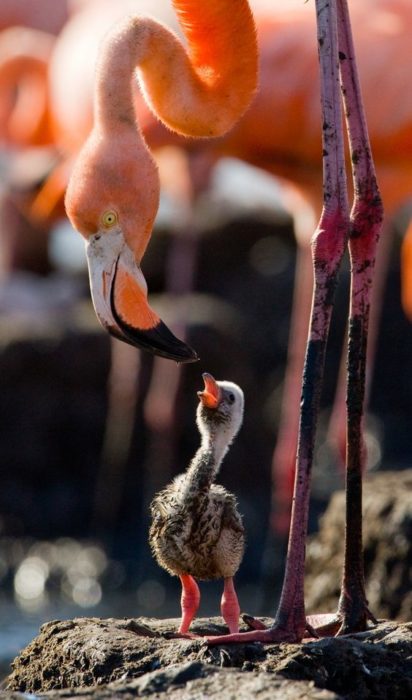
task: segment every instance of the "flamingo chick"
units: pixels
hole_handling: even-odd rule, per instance
[[[225,381],[216,381],[209,373],[203,373],[205,389],[197,393],[200,400],[197,410],[197,424],[202,438],[201,445],[186,471],[177,477],[163,490],[156,495],[151,504],[152,523],[149,535],[149,540],[155,557],[160,565],[171,574],[180,576],[182,586],[180,634],[186,634],[199,606],[200,592],[195,578],[206,580],[224,578],[224,590],[221,601],[221,613],[231,632],[237,632],[240,610],[233,579],[243,557],[245,540],[244,529],[234,496],[214,481],[226,452],[239,430],[242,422],[244,405],[243,391],[235,384]]]

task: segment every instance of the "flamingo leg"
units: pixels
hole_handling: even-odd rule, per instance
[[[349,221],[340,102],[339,67],[336,4],[327,0],[316,0],[321,86],[323,158],[323,208],[320,220],[311,243],[314,278],[314,289],[303,377],[298,446],[293,500],[286,566],[280,602],[273,627],[264,630],[258,629],[250,632],[209,638],[209,644],[255,641],[268,642],[301,642],[307,628],[304,600],[304,570],[311,472],[321,387],[323,379],[325,352],[338,273],[347,244]]]
[[[187,574],[185,574],[180,576],[182,586],[181,607],[182,616],[179,631],[180,634],[187,634],[192,621],[195,616],[199,606],[200,600],[200,593],[199,588],[194,578]]]
[[[298,429],[299,425],[299,407],[302,372],[304,364],[305,345],[308,332],[308,319],[310,314],[311,304],[312,278],[313,278],[311,253],[308,245],[302,243],[298,241],[294,293],[290,336],[287,359],[277,444],[274,451],[272,462],[272,482],[273,488],[272,497],[271,530],[281,539],[287,540],[290,521],[290,509],[293,490],[293,482],[296,459]]]
[[[351,293],[348,335],[347,390],[346,509],[345,547],[344,564],[340,598],[336,617],[326,625],[317,628],[318,633],[325,634],[335,632],[339,635],[365,630],[368,620],[376,621],[369,609],[365,592],[362,535],[362,475],[364,470],[365,452],[363,437],[364,406],[365,402],[367,344],[371,293],[377,246],[383,223],[383,208],[376,179],[357,73],[347,0],[337,0],[341,80],[351,155],[354,189],[354,200],[350,218],[349,249],[351,264]]]
[[[383,208],[376,179],[356,67],[347,0],[338,0],[338,23],[342,88],[351,154],[354,186],[354,199],[350,220],[349,249],[351,264],[351,293],[348,340],[347,413],[346,498],[345,558],[341,592],[338,608],[341,624],[338,634],[365,630],[368,619],[374,619],[368,608],[365,592],[362,541],[362,477],[365,454],[363,435],[366,354],[371,292],[377,245],[382,227],[383,217]]]
[[[229,633],[238,633],[239,629],[239,625],[240,607],[234,585],[233,577],[224,578],[224,589],[221,600],[221,613],[229,629]]]
[[[390,257],[395,231],[393,223],[387,221],[381,234],[374,269],[374,277],[371,301],[368,327],[364,407],[366,412],[369,404],[376,355],[384,292],[387,279]],[[342,354],[341,366],[339,372],[338,384],[328,428],[328,442],[332,446],[335,457],[339,462],[343,472],[346,462],[346,409],[347,375],[346,369],[347,361],[347,347],[345,343],[345,350]],[[364,464],[364,471],[368,466]]]

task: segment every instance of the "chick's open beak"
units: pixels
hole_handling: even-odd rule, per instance
[[[202,375],[204,382],[205,387],[203,391],[197,392],[198,397],[205,407],[213,409],[217,408],[220,402],[221,398],[221,391],[216,381],[212,375],[208,373],[203,373]]]

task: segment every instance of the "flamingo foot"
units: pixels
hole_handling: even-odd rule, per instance
[[[207,637],[205,639],[206,643],[211,646],[222,644],[260,642],[265,644],[276,643],[297,643],[301,641],[299,633],[295,631],[282,626],[280,624],[276,624],[271,627],[265,629],[259,628],[248,632]]]
[[[362,604],[355,606],[350,610],[344,611],[338,611],[334,614],[326,614],[313,616],[314,622],[314,629],[318,637],[339,636],[365,631],[368,626],[368,622],[372,622],[375,626],[378,622],[370,610],[365,601]]]
[[[248,614],[242,614],[242,619],[244,623],[254,630],[264,630],[268,628],[262,621]],[[306,619],[306,631],[309,633],[310,637],[316,638],[320,637],[319,636],[316,629],[316,625],[319,621],[318,617],[319,618],[326,617],[322,615],[316,616],[308,616]]]
[[[377,620],[367,606],[366,601],[361,604],[345,612],[342,610],[335,613],[323,613],[306,616],[306,631],[309,635],[304,637],[304,641],[309,641],[309,639],[331,636],[341,636],[346,634],[350,634],[367,630],[367,621],[377,624]],[[253,630],[259,631],[271,629],[266,626],[262,621],[248,614],[242,614],[242,619],[245,624]]]
[[[341,624],[335,636],[340,636],[357,632],[361,632],[366,630],[368,626],[368,622],[372,622],[375,626],[377,624],[377,620],[368,607],[366,599],[362,598],[353,600],[345,598],[344,603],[338,610],[337,616],[340,620]]]

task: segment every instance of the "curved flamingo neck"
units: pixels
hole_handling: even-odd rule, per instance
[[[98,64],[95,97],[95,124],[104,130],[135,126],[136,120],[133,102],[132,82],[135,70],[138,69],[141,89],[151,108],[164,123],[175,131],[191,136],[217,136],[226,132],[247,108],[256,87],[257,63],[256,37],[253,18],[246,0],[211,0],[207,3],[201,3],[197,0],[173,0],[188,43],[188,53],[174,33],[150,17],[130,17],[115,28],[105,41]]]
[[[140,53],[142,48],[145,21],[141,18],[128,18],[127,22],[118,25],[107,38],[99,57],[97,65],[94,100],[94,113],[95,127],[100,127],[104,130],[120,129],[122,126],[131,127],[136,130],[137,124],[133,100],[133,82],[135,69],[141,59]]]

